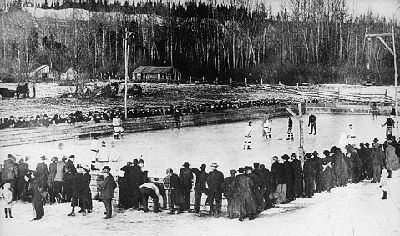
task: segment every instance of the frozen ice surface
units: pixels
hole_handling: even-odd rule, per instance
[[[237,168],[257,162],[264,163],[268,169],[274,155],[280,156],[286,153],[298,152],[299,142],[299,122],[293,118],[294,141],[286,141],[287,118],[277,118],[272,120],[272,139],[268,140],[262,137],[262,120],[253,120],[252,143],[252,150],[243,150],[244,134],[248,121],[195,127],[186,127],[179,129],[160,130],[138,133],[126,134],[123,140],[115,140],[111,137],[103,138],[108,147],[112,141],[116,146],[115,154],[121,156],[122,162],[111,164],[114,171],[130,161],[143,155],[146,168],[149,172],[149,176],[164,177],[166,168],[172,167],[177,172],[185,161],[189,161],[192,167],[199,168],[202,163],[209,165],[213,162],[217,162],[224,174],[228,174],[230,169]],[[317,118],[317,135],[311,135],[307,126],[308,116],[303,117],[304,123],[305,151],[310,152],[316,150],[322,155],[323,150],[329,149],[334,145],[338,145],[341,134],[346,133],[351,122],[358,137],[353,143],[370,142],[376,137],[383,143],[385,136],[385,127],[380,126],[386,121],[386,117],[380,116],[377,120],[373,120],[371,115],[352,115],[348,116],[320,114]],[[51,142],[7,147],[0,149],[0,158],[4,159],[10,153],[23,157],[30,156],[33,164],[41,155],[46,155],[48,159],[57,154],[56,150],[58,142]],[[65,153],[76,155],[76,163],[89,163],[93,158],[93,153],[89,150],[91,140],[63,140]]]

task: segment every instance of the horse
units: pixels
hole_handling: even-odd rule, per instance
[[[10,90],[7,88],[0,88],[0,96],[3,98],[13,98],[15,95],[16,91],[14,90]]]
[[[25,85],[19,85],[19,83],[16,89],[16,95],[17,99],[19,99],[21,94],[22,96],[22,98],[26,98],[29,97],[29,92],[28,83],[23,84]]]

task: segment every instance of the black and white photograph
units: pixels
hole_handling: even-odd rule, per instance
[[[101,235],[198,236],[242,235],[305,236],[400,236],[400,91],[398,78],[400,63],[400,0],[0,0],[0,236],[97,236]]]

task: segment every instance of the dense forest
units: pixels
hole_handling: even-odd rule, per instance
[[[84,10],[74,12],[74,15],[89,11],[89,18],[75,17],[71,19],[36,18],[24,11],[21,2],[13,2],[6,11],[1,12],[0,63],[1,72],[19,75],[21,79],[30,71],[43,64],[50,65],[55,71],[63,72],[72,67],[80,73],[93,77],[123,77],[124,69],[123,41],[125,28],[132,33],[128,39],[130,64],[129,69],[130,73],[140,65],[154,65],[173,66],[182,73],[182,81],[204,79],[210,82],[217,80],[221,83],[231,80],[242,81],[246,78],[249,83],[279,83],[292,84],[305,82],[314,83],[360,83],[368,77],[381,84],[392,84],[394,76],[393,56],[377,38],[367,39],[364,34],[390,32],[393,26],[396,33],[396,47],[400,45],[399,35],[400,31],[396,21],[377,16],[371,13],[356,16],[349,11],[344,0],[288,0],[277,13],[273,14],[270,6],[262,3],[255,6],[244,0],[232,0],[229,5],[220,5],[210,2],[190,1],[178,4],[147,1],[136,2],[132,5],[127,1],[123,4],[118,2],[110,3],[106,0],[73,1],[53,2],[46,1],[39,7],[48,11],[54,11],[71,8]],[[382,37],[391,48],[392,44],[392,37]]]

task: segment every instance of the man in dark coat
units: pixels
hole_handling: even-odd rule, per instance
[[[91,212],[93,208],[92,199],[91,188],[90,190],[91,175],[89,174],[90,170],[90,167],[88,166],[84,166],[83,168],[85,173],[83,175],[83,188],[82,201],[82,205],[80,205],[81,209],[78,213],[91,213]]]
[[[347,145],[346,148],[349,155],[349,157],[351,164],[352,169],[351,170],[352,182],[355,183],[359,183],[360,179],[360,175],[362,166],[361,165],[361,161],[357,152],[355,148],[351,145]]]
[[[301,161],[297,159],[297,157],[295,153],[292,153],[291,156],[292,161],[293,177],[293,192],[294,198],[298,198],[303,196],[303,172],[301,164]]]
[[[72,194],[71,205],[72,209],[71,213],[68,214],[68,216],[75,216],[75,207],[81,205],[84,210],[85,206],[82,206],[83,193],[84,183],[83,172],[82,168],[79,167],[77,170],[77,173],[75,173],[71,176],[73,176],[72,187]]]
[[[217,170],[218,165],[215,163],[210,164],[211,170],[208,175],[206,181],[208,186],[209,192],[208,199],[210,207],[210,214],[213,215],[217,215],[221,213],[221,208],[222,194],[223,190],[222,187],[224,179],[224,177],[223,173]],[[214,206],[214,202],[215,200],[215,204]]]
[[[190,211],[190,195],[192,187],[192,182],[194,177],[193,174],[192,170],[189,168],[190,166],[189,162],[185,162],[183,165],[184,168],[182,168],[181,167],[179,176],[181,181],[181,188],[184,199],[184,203],[183,206],[182,211]]]
[[[114,178],[110,173],[110,169],[107,165],[103,168],[103,172],[104,172],[106,176],[104,180],[100,182],[99,188],[100,192],[100,198],[103,202],[106,210],[106,215],[103,219],[108,219],[112,217],[112,199],[114,195],[114,190],[117,186],[117,185],[114,180]]]
[[[261,184],[261,180],[260,176],[255,173],[254,172],[251,167],[248,167],[248,171],[247,175],[251,178],[254,184],[252,190],[254,199],[257,205],[257,211],[258,213],[264,210],[265,206],[265,204],[263,196],[260,189]],[[254,166],[257,167],[258,172],[258,174],[260,169],[259,167],[259,163],[254,163]]]
[[[319,156],[318,152],[316,151],[314,151],[312,155],[313,157],[314,164],[315,170],[315,192],[320,193],[322,190],[322,169],[323,171],[322,164],[322,160]]]
[[[273,184],[272,180],[272,176],[271,172],[267,169],[266,169],[264,164],[262,164],[260,166],[261,172],[262,172],[264,177],[264,181],[263,181],[265,185],[263,197],[264,197],[265,205],[265,209],[268,209],[272,207],[273,206],[270,196],[272,190]]]
[[[237,209],[236,211],[237,206],[235,206],[236,201],[233,201],[233,197],[234,198],[236,194],[234,190],[236,170],[232,169],[234,170],[230,170],[230,177],[225,178],[223,185],[223,191],[224,195],[228,202],[227,209],[228,216],[230,219],[235,218],[236,213]]]
[[[34,174],[33,172],[33,178],[30,178],[30,186],[32,190],[33,194],[32,203],[34,207],[36,217],[32,220],[40,220],[44,215],[43,201],[43,197],[42,194],[44,190],[41,187],[41,180],[37,177],[39,177],[39,174],[35,172]]]
[[[53,157],[51,161],[53,162],[49,164],[49,169],[48,184],[48,189],[50,201],[50,204],[54,203],[55,201],[54,181],[57,171],[57,165],[58,159],[57,157]]]
[[[372,161],[373,178],[372,183],[376,183],[380,182],[382,166],[383,166],[384,153],[382,149],[382,145],[376,142],[375,141],[372,145],[371,157]]]
[[[314,166],[314,161],[310,158],[312,157],[311,153],[306,153],[305,158],[306,156],[306,159],[303,168],[304,175],[305,189],[305,196],[309,198],[313,197],[314,181],[316,172]]]
[[[372,160],[371,156],[372,148],[371,150],[370,145],[369,143],[365,143],[366,151],[365,150],[366,154],[365,152],[366,158],[366,167],[367,179],[372,179],[373,175]]]
[[[237,203],[239,206],[239,221],[243,221],[245,217],[249,217],[249,221],[250,220],[254,219],[257,213],[257,205],[255,201],[252,193],[252,189],[254,184],[252,180],[247,174],[251,173],[251,168],[247,167],[243,170],[247,173],[245,174],[241,174],[236,177],[235,192],[237,192]]]
[[[194,187],[195,193],[195,198],[194,211],[195,213],[199,213],[200,211],[201,197],[203,193],[208,194],[207,187],[206,189],[206,184],[207,174],[205,170],[206,166],[205,164],[202,164],[200,168],[200,170],[196,168],[192,168],[192,172],[196,175],[195,189]]]
[[[282,158],[284,161],[282,165],[283,169],[286,186],[286,198],[288,202],[293,201],[295,197],[294,196],[294,174],[293,169],[292,162],[289,161],[290,157],[286,154],[285,153],[282,157]]]
[[[38,175],[39,180],[42,188],[45,190],[47,190],[48,184],[48,177],[49,173],[47,164],[44,162],[46,159],[45,155],[39,158],[41,158],[42,162],[38,163],[36,168],[36,172]]]
[[[168,197],[170,205],[170,213],[172,214],[176,213],[177,214],[181,213],[182,205],[184,201],[181,191],[181,182],[179,176],[176,174],[172,172],[174,171],[170,168],[169,167],[166,171],[167,176],[164,180],[164,184],[165,188],[169,194],[168,193],[169,197]]]
[[[331,162],[329,160],[325,159],[323,161],[322,184],[322,191],[325,191],[330,192],[331,188],[334,186],[332,177],[333,173],[331,166]]]
[[[133,208],[135,209],[139,209],[139,203],[142,197],[139,186],[144,183],[143,178],[143,173],[139,165],[137,164],[139,163],[137,159],[134,159],[132,169],[131,184],[130,189],[132,192],[133,193],[129,195],[132,196],[133,196]]]
[[[18,181],[17,188],[17,199],[20,199],[25,200],[25,196],[28,189],[28,183],[25,179],[25,177],[28,173],[29,172],[29,168],[28,164],[23,161],[25,160],[21,158],[19,161],[18,166],[18,178],[17,183]]]
[[[67,202],[71,202],[72,195],[73,191],[72,188],[74,176],[77,172],[73,162],[74,162],[76,156],[72,155],[70,156],[69,156],[68,160],[65,165],[64,170],[65,168],[64,179],[63,189],[64,195],[64,201]]]
[[[133,168],[132,167],[132,162],[127,162],[127,165],[124,166],[120,169],[125,172],[124,173],[123,177],[119,178],[118,177],[119,191],[119,207],[126,209],[132,208],[133,206],[132,196],[130,195],[132,192],[132,187],[131,182],[133,182],[134,181],[130,178],[133,176],[132,173]]]
[[[336,185],[341,187],[343,186],[347,186],[348,178],[348,169],[347,165],[345,161],[344,155],[340,148],[338,148],[335,146],[331,148],[331,153],[333,153],[332,158],[333,164],[333,168],[336,178]]]

